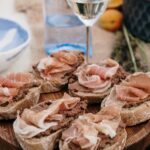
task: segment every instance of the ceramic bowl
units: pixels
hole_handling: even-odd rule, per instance
[[[28,45],[30,41],[30,38],[29,33],[26,29],[16,22],[15,21],[2,18],[0,18],[0,72],[1,72],[8,69],[13,63],[14,61],[18,59],[19,56]]]

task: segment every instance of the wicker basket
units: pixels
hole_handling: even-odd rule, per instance
[[[150,42],[150,0],[124,0],[123,10],[125,18],[125,23],[129,31],[135,36],[147,42]]]

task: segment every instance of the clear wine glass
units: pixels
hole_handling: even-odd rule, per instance
[[[90,39],[90,29],[99,18],[104,12],[107,7],[107,5],[109,1],[110,0],[67,0],[68,2],[68,3],[73,10],[74,12],[78,17],[84,24],[86,27],[86,36],[87,34],[86,43],[86,51],[87,49],[86,55],[86,59],[88,63],[89,61],[89,51],[90,47],[93,47],[89,44],[91,44]]]

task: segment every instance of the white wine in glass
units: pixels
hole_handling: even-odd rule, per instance
[[[110,0],[67,0],[69,4],[73,10],[74,12],[78,17],[84,24],[87,28],[86,33],[87,31],[87,40],[86,44],[87,50],[86,57],[88,63],[89,55],[89,50],[91,46],[90,45],[90,27],[94,25],[94,24],[98,19],[104,12],[106,8],[109,1]]]

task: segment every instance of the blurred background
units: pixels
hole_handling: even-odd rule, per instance
[[[15,57],[15,61],[12,61],[9,68],[4,69],[3,74],[7,72],[15,71],[30,70],[32,64],[36,62],[43,56],[61,48],[76,49],[80,49],[81,51],[85,51],[86,38],[86,34],[85,26],[81,22],[74,14],[68,4],[66,0],[59,0],[55,1],[51,0],[0,0],[0,18],[6,18],[11,19],[16,22],[20,24],[29,34],[30,41],[27,45],[25,50],[20,54]],[[91,33],[91,42],[93,42],[91,49],[91,56],[90,61],[98,63],[102,59],[110,57],[116,59],[119,63],[123,65],[126,70],[133,72],[139,70],[143,70],[148,71],[150,62],[149,57],[150,25],[150,4],[149,0],[110,0],[107,9],[102,16],[98,19],[97,23],[93,27]],[[0,59],[9,54],[1,54],[0,50]]]

